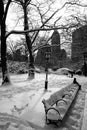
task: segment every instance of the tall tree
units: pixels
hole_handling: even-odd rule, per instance
[[[33,78],[34,76],[34,58],[32,54],[32,45],[31,40],[29,34],[30,33],[26,33],[25,35],[27,47],[28,47],[29,55],[29,78]],[[31,0],[25,0],[23,4],[24,20],[24,30],[29,30],[28,21],[28,15],[27,17],[28,12],[26,11],[28,11],[27,7]]]
[[[28,64],[29,68],[29,73],[28,74],[29,78],[33,78],[34,76],[34,58],[32,52],[32,44],[31,39],[29,33],[25,33],[25,38],[28,50],[29,54],[29,58],[28,56],[29,60]],[[30,4],[31,0],[23,0],[25,1],[21,0],[14,0],[20,5],[21,5],[23,10],[22,11],[24,15],[23,17],[24,21],[24,25],[23,23],[24,27],[24,31],[29,30],[28,17],[28,5]]]
[[[6,37],[6,19],[9,6],[11,2],[11,0],[8,0],[8,1],[5,8],[4,10],[4,5],[3,0],[0,0],[0,7],[2,10],[1,9],[2,13],[0,11],[1,16],[0,14],[1,18],[0,16],[1,30],[1,58],[2,72],[2,77],[3,79],[2,84],[9,83],[10,83],[9,74],[8,73],[7,60],[6,51],[7,53],[6,39],[5,35]]]
[[[1,25],[4,12],[4,7],[3,0],[0,0],[0,25]]]

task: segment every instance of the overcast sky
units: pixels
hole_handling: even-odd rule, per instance
[[[23,30],[23,25],[22,27],[23,20],[22,23],[20,19],[18,24],[18,22],[17,22],[20,17],[22,16],[18,9],[18,7],[16,6],[11,5],[9,9],[8,16],[7,15],[7,20],[6,24],[7,22],[7,27],[8,31],[13,30]],[[85,9],[80,7],[76,8],[75,7],[74,5],[72,9],[73,10],[68,10],[65,8],[60,11],[54,16],[52,20],[50,20],[50,23],[53,23],[57,17],[62,16],[62,20],[61,18],[60,23],[63,22],[64,18],[68,18],[70,14],[73,14],[77,12],[81,12],[84,13],[85,11]],[[53,10],[55,10],[61,7],[61,5],[62,5],[66,2],[64,1],[69,1],[67,0],[54,0],[56,1],[54,5],[52,5]],[[12,38],[13,40],[20,39],[20,35],[13,35],[13,34],[9,37]],[[33,14],[32,18],[33,17],[35,16],[35,20],[36,18],[37,22],[39,17],[36,13],[35,15],[35,11],[33,12],[32,10],[32,16]],[[52,11],[48,13],[48,18],[53,12]],[[83,0],[82,2],[87,3],[87,0]],[[45,5],[43,12],[47,6],[47,2],[46,5],[46,7]],[[32,0],[34,3],[35,5],[35,0]],[[41,1],[43,0],[36,0],[40,2]],[[43,32],[39,33],[42,34],[42,33]],[[40,22],[39,23],[40,25]],[[50,34],[51,36],[51,33]]]
[[[21,16],[20,12],[16,12],[18,11],[17,6],[11,5],[9,9],[6,24],[7,22],[7,27],[8,31],[15,30],[23,30],[22,22],[24,21],[21,22],[21,20],[19,20],[19,25],[18,22],[17,23],[19,17]],[[52,6],[53,10],[55,10],[61,7],[62,2],[65,2],[62,0],[56,0],[58,1],[54,0],[56,1],[54,5]],[[52,23],[55,19],[55,17],[59,17],[60,16],[64,14],[65,9],[64,9],[58,13],[58,16],[56,14],[50,22]],[[9,37],[11,38],[15,40],[16,40],[17,37],[19,40],[20,35],[13,35],[13,34]],[[38,22],[38,16],[36,17],[37,13],[36,15],[34,11],[33,14],[33,18],[35,14],[35,19],[37,19]],[[53,12],[51,10],[48,14],[48,18]],[[44,11],[46,7],[47,5],[46,3],[46,6],[45,6],[43,11]],[[40,34],[42,35],[42,31]],[[40,25],[40,22],[39,23]]]

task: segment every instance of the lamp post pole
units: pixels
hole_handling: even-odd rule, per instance
[[[45,91],[47,91],[48,85],[48,62],[50,58],[50,52],[46,52],[46,56],[45,54],[46,58],[46,66],[45,70],[46,74],[45,85]]]
[[[46,71],[46,75],[45,86],[45,90],[47,90],[48,86],[48,70]]]

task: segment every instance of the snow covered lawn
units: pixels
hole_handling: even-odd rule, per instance
[[[62,88],[69,84],[73,82],[73,78],[69,78],[68,76],[53,74],[49,74],[48,79],[48,91],[46,92],[44,91],[45,79],[46,74],[37,74],[36,72],[35,77],[36,78],[32,80],[28,80],[27,78],[28,76],[27,74],[19,75],[12,75],[11,78],[12,84],[7,86],[1,86],[0,91],[0,127],[1,129],[4,128],[7,130],[32,130],[36,129],[41,130],[41,129],[46,130],[56,130],[54,129],[61,130],[77,130],[77,128],[81,127],[80,125],[82,121],[84,106],[85,96],[85,92],[83,91],[79,92],[79,94],[69,113],[69,115],[65,122],[61,128],[57,128],[56,126],[52,125],[46,125],[45,122],[45,116],[44,107],[42,103],[43,98],[49,98],[49,97],[53,92],[58,91]],[[85,79],[87,78],[77,76],[77,81],[84,85],[84,88],[82,89],[85,89],[86,83]],[[1,78],[0,81],[1,83]]]

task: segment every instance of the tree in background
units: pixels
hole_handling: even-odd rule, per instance
[[[28,32],[26,35],[25,33],[25,37],[27,46],[29,53],[29,73],[28,74],[29,78],[34,78],[34,58],[32,52],[32,45],[31,40]],[[28,5],[28,3],[29,5],[31,0],[25,0],[23,4],[23,1],[21,4],[23,8],[24,16],[24,30],[29,30],[28,21],[28,14],[27,16],[28,12],[28,8],[27,10]]]
[[[23,38],[21,38],[21,39],[15,42],[11,40],[10,39],[8,43],[7,41],[8,46],[7,49],[7,56],[8,60],[17,61],[21,62],[19,61],[27,62],[28,60],[28,56],[27,58],[28,52],[28,51],[25,39]],[[18,61],[18,59],[19,59],[19,60]]]

